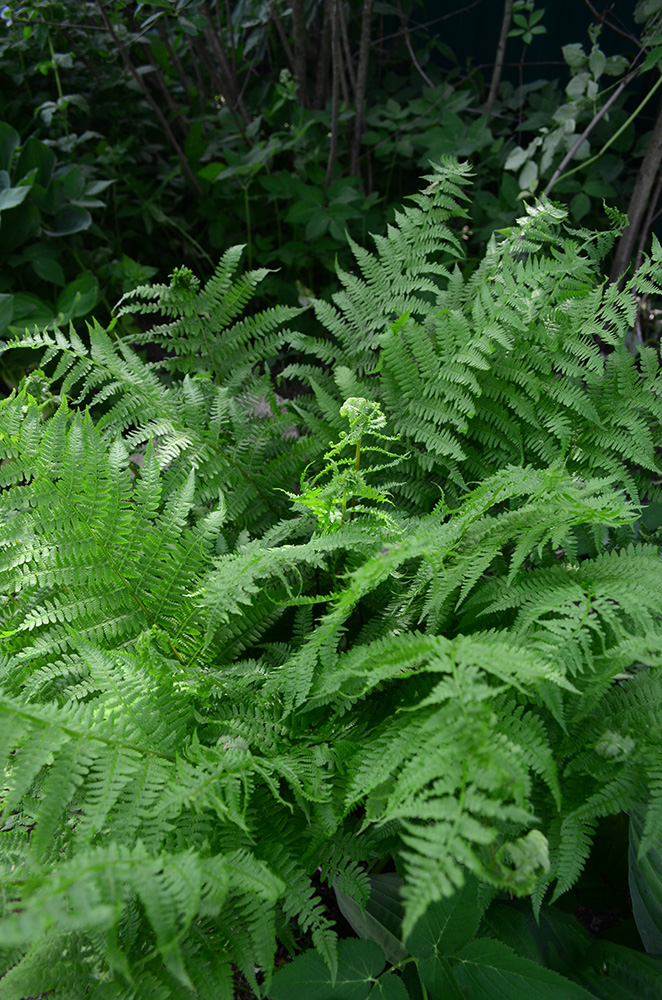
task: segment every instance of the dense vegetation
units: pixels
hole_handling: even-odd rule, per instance
[[[435,42],[413,49],[410,11],[382,62],[365,56],[376,18],[391,14],[364,5],[293,4],[289,22],[278,5],[226,5],[10,3],[0,72],[20,80],[39,107],[37,131],[20,133],[25,94],[16,90],[0,130],[0,254],[6,262],[0,312],[10,344],[3,369],[10,393],[0,404],[1,822],[0,998],[38,997],[366,1000],[508,1000],[537,993],[551,1000],[658,998],[662,971],[662,378],[658,347],[641,322],[661,293],[662,248],[654,235],[645,253],[657,195],[651,182],[635,235],[641,246],[626,275],[614,273],[646,181],[646,136],[638,113],[659,85],[661,3],[637,4],[641,36],[625,61],[602,53],[596,28],[587,47],[563,53],[573,75],[565,92],[501,80],[457,79],[433,60]],[[580,171],[543,195],[580,137],[583,114],[595,149],[627,139],[633,157],[610,180]],[[152,149],[141,113],[121,141],[117,88],[132,87],[147,109],[161,87],[167,128]],[[528,0],[504,6],[504,36],[529,46],[545,25]],[[415,64],[400,103],[386,95],[405,48]],[[57,79],[58,101],[42,100],[33,57],[40,45],[49,49],[42,79]],[[80,87],[98,67],[98,103],[63,91],[64,72]],[[330,49],[316,78],[301,26]],[[60,58],[52,39],[80,42],[83,66]],[[214,128],[204,105],[220,82],[223,96]],[[290,69],[274,60],[273,34],[288,42]],[[241,77],[249,56],[272,75]],[[619,81],[611,95],[598,90],[605,72]],[[149,285],[155,267],[170,269],[169,280]],[[536,135],[523,142],[525,104]],[[460,132],[472,148],[450,158]],[[444,104],[438,130],[424,117]],[[114,313],[102,297],[124,292]],[[91,44],[93,16],[105,43]],[[204,63],[202,39],[218,58]],[[141,46],[149,73],[133,62]],[[474,170],[465,158],[487,150]]]

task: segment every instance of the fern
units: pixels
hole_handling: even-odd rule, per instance
[[[453,225],[466,198],[469,168],[445,160],[371,253],[352,244],[356,264],[332,302],[314,302],[318,337],[286,329],[296,309],[241,317],[261,273],[234,277],[241,250],[229,250],[205,289],[183,268],[165,285],[138,290],[119,307],[123,315],[159,316],[155,329],[130,335],[138,346],[155,341],[166,358],[146,361],[112,330],[27,333],[21,342],[41,352],[41,369],[0,406],[0,578],[3,649],[0,663],[3,900],[0,953],[3,996],[54,995],[233,997],[236,968],[258,995],[268,995],[277,943],[311,942],[335,975],[337,943],[320,882],[367,902],[370,868],[395,856],[403,876],[404,934],[471,875],[488,891],[561,895],[580,875],[598,818],[645,802],[644,854],[661,834],[662,572],[656,535],[641,528],[641,502],[654,498],[660,470],[660,371],[653,353],[625,350],[633,290],[658,288],[660,247],[623,292],[603,284],[598,267],[615,236],[568,229],[564,210],[547,202],[532,207],[512,231],[496,234],[474,274],[466,274]],[[273,387],[268,363],[287,340],[303,357],[288,369],[310,390],[283,403]]]

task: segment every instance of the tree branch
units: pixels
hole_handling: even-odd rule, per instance
[[[192,171],[187,159],[168,122],[157,103],[152,96],[143,79],[137,72],[109,19],[102,0],[95,0],[104,24],[119,52],[126,66],[161,124],[171,146],[179,160],[186,175],[193,189],[197,195],[201,195],[202,191],[199,183]]]

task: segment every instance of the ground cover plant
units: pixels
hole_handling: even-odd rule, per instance
[[[245,314],[263,272],[240,270],[241,247],[229,249],[206,285],[181,266],[166,283],[129,292],[117,311],[157,325],[128,344],[116,327],[25,332],[20,344],[38,352],[40,365],[0,407],[2,635],[0,715],[2,724],[0,995],[6,1000],[35,996],[113,998],[238,997],[239,978],[256,996],[342,998],[519,997],[535,989],[550,998],[654,996],[659,984],[662,895],[656,882],[662,821],[662,571],[658,535],[662,377],[656,352],[625,346],[639,293],[659,291],[660,245],[623,289],[603,281],[600,266],[624,222],[613,210],[603,233],[573,229],[563,208],[545,201],[531,205],[515,227],[493,236],[477,269],[464,274],[461,229],[469,199],[470,166],[443,159],[371,251],[350,242],[353,259],[332,302],[312,301],[317,336],[298,332],[302,309],[286,306]],[[646,950],[598,942],[559,906],[584,869],[601,818],[631,813],[630,869],[637,922]],[[328,901],[331,890],[358,937],[338,940]],[[299,358],[274,379],[271,371],[284,345]],[[165,355],[149,362],[141,354],[147,340]]]

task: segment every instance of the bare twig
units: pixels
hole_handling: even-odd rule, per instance
[[[659,110],[646,152],[638,172],[627,212],[629,224],[625,229],[617,245],[609,280],[622,282],[624,274],[632,258],[637,239],[641,229],[651,191],[662,162],[662,103]],[[655,88],[662,82],[661,75]]]
[[[270,8],[270,15],[275,24],[279,39],[293,75],[295,75],[295,63],[294,56],[281,19],[278,13],[275,2],[272,2]]]
[[[340,21],[341,27],[341,35],[347,72],[352,92],[356,97],[357,87],[357,82],[353,64],[346,19],[344,15],[344,11],[341,7],[341,17]]]
[[[437,24],[443,22],[468,11],[480,5],[483,0],[472,0],[474,1],[441,16],[422,22],[416,24],[416,28],[425,29]],[[380,34],[372,43],[373,45],[380,44],[385,41],[401,36],[401,28],[387,35]]]
[[[291,8],[293,27],[294,56],[295,76],[298,85],[297,100],[300,106],[306,107],[308,103],[306,85],[306,35],[304,5],[303,0],[292,0]]]
[[[597,20],[608,27],[616,33],[640,46],[642,42],[636,36],[614,24],[607,19],[605,14],[600,14],[589,0],[584,0],[585,4],[591,11]]]
[[[109,19],[102,0],[95,0],[104,24],[119,52],[126,66],[161,124],[165,134],[180,162],[183,170],[196,194],[200,195],[202,191],[198,181],[192,171],[187,159],[168,122],[157,103],[152,96],[143,79],[137,72]]]
[[[590,134],[601,119],[618,98],[625,88],[636,75],[636,71],[632,71],[626,75],[611,96],[591,120],[562,160],[549,181],[544,190],[544,195],[548,195],[550,191],[567,166],[573,159],[577,151],[583,142]]]
[[[361,34],[357,80],[355,95],[355,118],[350,153],[350,175],[359,176],[360,145],[364,127],[364,104],[367,76],[370,42],[370,32],[373,0],[364,0],[361,24]]]
[[[508,35],[512,19],[513,7],[513,0],[504,0],[504,8],[502,24],[496,52],[495,62],[491,79],[490,88],[487,99],[485,104],[484,113],[489,117],[496,98],[503,70]]]
[[[331,119],[331,133],[325,180],[325,194],[332,181],[335,162],[337,153],[339,118],[339,77],[341,70],[341,57],[339,33],[339,0],[332,0],[331,22],[332,36],[331,46],[332,52],[332,96]]]
[[[401,21],[401,34],[403,35],[410,57],[415,68],[426,84],[432,89],[434,85],[422,68],[416,57],[412,47],[405,14],[403,12],[400,0],[398,0],[398,10]]]
[[[635,273],[639,268],[643,260],[644,249],[652,228],[653,222],[656,217],[656,212],[662,190],[662,172],[658,171],[657,179],[654,190],[649,202],[648,211],[641,227],[640,235],[634,269]]]
[[[327,91],[328,68],[331,55],[332,11],[334,0],[325,0],[319,57],[317,68],[314,97],[314,107],[320,109],[324,107]]]
[[[223,43],[222,30],[216,32],[207,1],[200,6],[206,21],[205,30],[205,38],[212,49],[218,63],[219,71],[223,79],[224,91],[224,96],[230,109],[238,111],[246,124],[251,120],[244,103],[237,78],[227,57]]]

